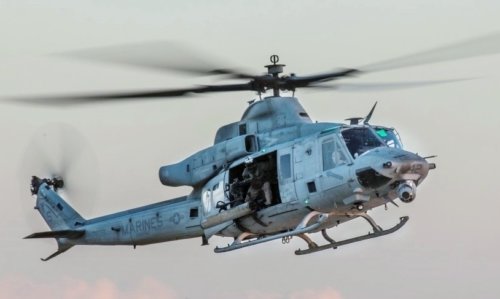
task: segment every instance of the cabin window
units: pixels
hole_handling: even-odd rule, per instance
[[[340,165],[347,164],[347,159],[345,155],[340,146],[340,144],[333,139],[328,139],[323,142],[322,147],[323,169],[325,171],[331,169]]]
[[[281,178],[283,179],[287,179],[291,177],[291,159],[290,154],[286,154],[281,156],[280,157],[280,170]]]
[[[256,139],[254,135],[250,135],[245,137],[245,145],[246,151],[250,153],[258,151],[257,150],[257,144]]]
[[[332,156],[335,149],[334,142],[332,138],[331,140],[324,141],[322,145],[323,166],[323,170],[328,170],[334,167],[333,159],[331,159]]]
[[[312,193],[317,192],[316,186],[314,181],[310,182],[308,182],[307,185],[309,193]]]
[[[198,216],[198,208],[194,208],[190,209],[190,218],[197,218]]]
[[[244,124],[240,124],[239,127],[239,135],[246,135],[247,133],[247,128],[246,123],[242,123]]]

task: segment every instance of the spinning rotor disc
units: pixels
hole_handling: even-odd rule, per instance
[[[294,91],[299,88],[329,88],[342,90],[343,85],[347,86],[347,90],[372,90],[406,88],[445,83],[463,80],[459,79],[432,81],[404,82],[368,84],[345,84],[338,82],[334,85],[325,85],[325,83],[343,78],[407,67],[494,54],[500,52],[500,33],[492,34],[421,52],[379,62],[356,68],[349,68],[339,69],[328,72],[304,76],[294,74],[282,75],[284,65],[278,63],[279,59],[277,55],[271,56],[272,65],[267,65],[268,72],[260,75],[253,75],[235,68],[218,67],[218,63],[210,63],[213,59],[205,59],[190,49],[174,43],[162,42],[135,44],[83,50],[65,54],[65,56],[123,64],[158,71],[174,71],[202,75],[215,75],[237,80],[244,80],[244,82],[232,84],[204,85],[178,89],[163,89],[109,93],[79,94],[16,99],[12,101],[40,104],[67,105],[116,101],[124,101],[182,97],[202,93],[245,91],[253,91],[260,94],[269,90],[273,90],[274,96],[279,96],[279,92],[283,90]]]
[[[63,179],[63,184],[59,183],[57,190],[67,201],[85,215],[89,215],[99,192],[98,164],[96,155],[83,135],[75,128],[67,124],[57,123],[50,123],[36,130],[26,150],[19,170],[20,192],[20,201],[25,205],[34,206],[35,202],[31,200],[30,183],[33,175],[41,179]],[[24,210],[32,211],[25,206]],[[34,217],[26,217],[26,219],[34,219]]]

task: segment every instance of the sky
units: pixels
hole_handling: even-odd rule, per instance
[[[38,155],[30,145],[37,131],[54,123],[66,123],[80,132],[88,144],[91,158],[80,161],[82,183],[91,172],[95,180],[69,202],[87,219],[190,193],[189,187],[170,188],[160,184],[157,174],[159,166],[174,163],[211,144],[218,127],[240,119],[248,101],[257,97],[251,93],[210,94],[180,99],[113,103],[67,107],[13,104],[12,97],[90,91],[138,90],[148,88],[171,88],[214,83],[213,78],[149,71],[123,66],[66,59],[51,54],[101,46],[163,40],[183,43],[228,65],[261,73],[271,54],[279,54],[286,71],[304,75],[345,67],[355,67],[499,31],[500,2],[491,0],[351,1],[129,1],[0,1],[0,135],[2,139],[0,166],[2,216],[0,220],[0,298],[227,298],[296,298],[496,298],[500,292],[498,281],[500,220],[494,214],[500,206],[497,191],[499,136],[500,54],[389,71],[349,79],[344,82],[363,83],[461,79],[469,80],[412,89],[352,93],[328,90],[299,90],[296,95],[314,121],[338,121],[349,117],[366,115],[375,101],[379,102],[371,123],[395,127],[401,135],[406,149],[426,156],[434,154],[437,166],[419,188],[415,202],[369,212],[384,227],[391,227],[401,215],[411,216],[407,225],[392,235],[306,256],[294,256],[294,250],[305,245],[295,237],[287,246],[277,241],[224,254],[215,254],[212,249],[231,240],[215,237],[203,248],[199,238],[140,247],[76,247],[47,263],[39,261],[57,248],[54,240],[22,240],[29,233],[46,230],[46,225],[33,208],[34,200],[28,195],[30,164]],[[332,237],[340,239],[368,232],[368,224],[355,220],[331,231]]]

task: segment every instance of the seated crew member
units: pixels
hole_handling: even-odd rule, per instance
[[[257,178],[252,181],[252,182],[245,198],[245,202],[255,203],[259,206],[270,206],[272,198],[271,193],[269,182],[263,182],[261,179]]]
[[[271,205],[272,201],[272,194],[270,185],[269,181],[264,179],[264,165],[261,165],[261,163],[256,164],[255,165],[251,159],[246,165],[243,175],[245,181],[250,180],[250,186],[248,190],[245,198],[245,202],[255,203],[259,206],[267,206]]]

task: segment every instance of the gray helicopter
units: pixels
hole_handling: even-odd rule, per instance
[[[64,200],[57,191],[65,185],[62,177],[41,178],[33,176],[31,182],[31,194],[36,197],[36,207],[51,230],[32,234],[25,238],[55,238],[59,249],[42,261],[46,261],[77,245],[127,245],[134,246],[191,238],[201,238],[202,245],[208,245],[209,239],[215,235],[233,238],[232,244],[214,249],[217,254],[280,239],[287,244],[292,237],[302,238],[307,244],[306,248],[295,251],[297,255],[307,254],[393,233],[402,227],[410,218],[404,215],[393,228],[383,229],[367,214],[371,209],[389,204],[397,205],[396,199],[409,204],[416,198],[417,188],[436,165],[427,161],[430,157],[422,157],[404,149],[398,133],[394,128],[369,124],[377,103],[365,118],[349,118],[347,123],[313,122],[296,97],[281,96],[280,91],[324,86],[326,82],[355,75],[447,60],[497,53],[500,49],[500,35],[496,34],[355,69],[345,69],[311,76],[281,75],[285,66],[279,63],[279,56],[273,55],[265,75],[252,75],[231,69],[206,68],[194,70],[199,73],[221,75],[248,81],[244,83],[213,85],[182,89],[110,94],[74,95],[23,100],[61,105],[124,99],[178,97],[193,93],[252,91],[259,93],[260,99],[249,103],[240,120],[219,128],[215,136],[214,144],[175,164],[160,167],[159,174],[160,182],[167,186],[191,186],[193,191],[188,195],[92,219],[85,219]],[[372,233],[338,241],[328,235],[327,230],[359,217],[364,218],[373,229]],[[148,67],[158,67],[148,61],[133,58],[125,62]],[[325,240],[324,244],[316,244],[308,235],[320,232]],[[449,80],[409,83],[414,86],[450,82]],[[267,91],[273,91],[271,96],[261,97]]]

